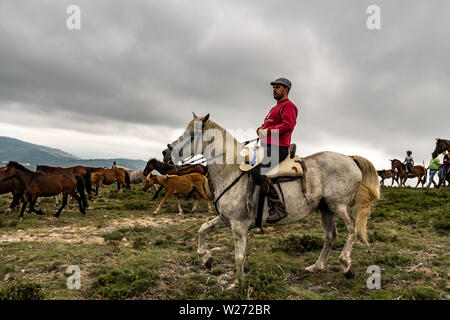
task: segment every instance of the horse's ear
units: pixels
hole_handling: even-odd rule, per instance
[[[194,112],[192,112],[194,120],[195,118],[199,118],[198,117]]]
[[[207,120],[208,121],[210,114],[209,113],[204,117],[203,116],[202,121],[204,124]]]

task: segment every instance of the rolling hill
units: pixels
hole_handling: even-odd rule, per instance
[[[35,144],[28,143],[14,138],[6,137],[0,137],[0,166],[6,165],[11,160],[21,163],[29,168],[34,170],[37,164],[66,167],[78,165],[97,167],[111,167],[113,162],[116,161],[120,165],[132,169],[140,169],[145,167],[146,162],[142,160],[137,160],[120,158],[114,159],[80,159],[80,158],[61,150]]]

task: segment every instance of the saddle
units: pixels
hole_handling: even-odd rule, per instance
[[[296,149],[296,144],[291,144],[289,148],[289,156],[280,163],[275,167],[269,170],[266,175],[270,178],[281,177],[298,177],[303,175],[303,170],[301,164],[302,160],[299,156],[295,155]],[[254,168],[262,162],[264,156],[264,152],[263,148],[259,147],[256,150],[248,147],[244,147],[240,153],[244,158],[244,162],[239,165],[241,171],[248,171]]]

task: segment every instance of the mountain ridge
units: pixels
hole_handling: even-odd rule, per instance
[[[0,166],[4,166],[10,161],[16,161],[34,170],[38,164],[41,165],[45,165],[67,167],[78,165],[97,167],[111,167],[114,161],[116,161],[118,165],[133,169],[141,169],[145,167],[146,161],[138,159],[115,158],[109,159],[83,159],[59,149],[31,143],[17,139],[12,137],[0,136]]]

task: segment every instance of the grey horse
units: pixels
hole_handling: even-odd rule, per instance
[[[372,207],[380,197],[380,190],[377,173],[372,163],[368,160],[359,156],[347,156],[339,153],[324,151],[303,158],[306,169],[305,177],[305,193],[303,193],[301,183],[294,181],[282,183],[285,203],[289,216],[272,225],[292,224],[313,213],[316,209],[320,210],[324,232],[324,246],[317,261],[305,269],[310,272],[316,272],[324,269],[329,255],[337,236],[335,221],[336,216],[344,222],[347,232],[347,237],[339,259],[342,270],[347,278],[355,277],[351,264],[351,251],[357,232],[368,245],[366,226]],[[203,224],[199,230],[198,253],[206,267],[211,268],[212,256],[206,245],[205,238],[210,231],[230,225],[234,236],[236,275],[237,280],[243,277],[247,243],[248,230],[255,225],[259,190],[259,186],[254,186],[251,175],[245,174],[222,196],[216,204],[219,215],[210,221]],[[179,146],[188,142],[184,137],[192,137],[190,142],[194,141],[194,129],[198,130],[197,125],[201,120],[202,140],[198,143],[191,143],[190,154],[201,153],[205,156],[205,151],[213,150],[214,161],[208,161],[208,168],[215,190],[215,199],[241,175],[238,152],[243,145],[224,129],[210,119],[208,115],[201,117],[195,115],[186,128],[185,135],[168,145],[168,149],[164,150],[165,162],[170,157],[172,150],[179,150]],[[268,214],[267,203],[263,211],[263,227]],[[225,165],[216,162],[218,155],[227,160]],[[177,151],[182,158],[190,155],[182,151]],[[223,138],[217,139],[217,132],[221,133]]]

